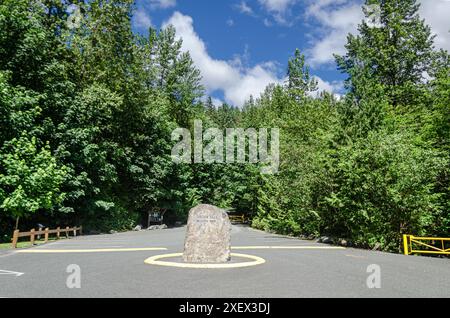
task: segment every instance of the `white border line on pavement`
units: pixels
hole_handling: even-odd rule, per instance
[[[0,270],[0,275],[13,275],[17,277],[24,275],[24,273],[20,272],[11,271],[5,270]]]

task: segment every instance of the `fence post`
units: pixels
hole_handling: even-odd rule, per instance
[[[57,236],[58,241],[60,238],[60,227],[57,227],[57,234],[56,232]]]
[[[403,236],[403,241],[404,255],[409,255],[409,247],[408,238],[409,236],[405,234]]]
[[[83,234],[82,230],[82,226],[79,227],[79,233],[81,237]]]
[[[75,226],[73,229],[73,234],[75,238],[77,235],[77,229]]]
[[[35,237],[35,229],[31,229],[30,234],[31,232],[30,238],[30,242],[32,246],[34,245]]]
[[[44,235],[45,235],[44,237],[45,243],[48,243],[49,235],[49,228],[46,228],[45,231]]]
[[[67,240],[69,237],[69,227],[67,226],[65,231],[66,235]]]
[[[19,235],[19,230],[15,230],[13,234],[12,244],[12,248],[15,249],[17,246]]]

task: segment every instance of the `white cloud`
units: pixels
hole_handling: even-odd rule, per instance
[[[319,0],[310,5],[307,9],[306,14],[308,18],[312,18],[320,24],[321,37],[313,42],[313,46],[307,50],[308,60],[312,66],[317,66],[334,62],[333,54],[345,54],[345,49],[344,47],[348,33],[357,33],[357,26],[362,20],[364,16],[361,8],[361,4],[353,1],[341,0]]]
[[[212,101],[213,105],[217,108],[223,105],[224,102],[220,99],[216,98],[212,98]]]
[[[271,17],[264,17],[259,14],[256,14],[254,10],[249,6],[245,0],[243,0],[238,4],[233,6],[240,12],[263,20],[264,25],[268,27],[272,26],[272,21],[269,20],[269,18],[273,19],[278,24],[287,26],[291,26],[292,24],[287,17],[291,15],[290,9],[292,5],[300,0],[258,0],[258,2],[263,11],[267,12]]]
[[[267,11],[279,13],[285,13],[288,8],[298,0],[259,0],[260,3]]]
[[[435,46],[438,48],[442,48],[450,51],[450,17],[450,0],[422,0],[421,5],[420,14],[425,20],[432,28],[432,32],[438,36],[435,39]]]
[[[238,106],[242,106],[247,99],[252,95],[256,97],[271,83],[281,83],[283,80],[278,78],[274,67],[274,63],[263,63],[249,68],[245,67],[235,59],[231,62],[212,58],[209,54],[205,44],[195,31],[193,25],[193,19],[176,11],[169,20],[164,23],[163,28],[171,24],[177,29],[177,37],[183,39],[183,51],[189,51],[195,64],[202,74],[202,82],[209,94],[215,91],[222,91],[226,102]]]
[[[134,27],[140,30],[146,30],[153,25],[150,17],[144,10],[140,10],[136,12],[135,13],[133,17],[133,23]]]
[[[323,91],[323,90],[331,92],[341,90],[343,87],[343,83],[338,81],[330,82],[322,80],[321,78],[316,76],[315,78],[318,82],[318,87],[319,91]]]
[[[332,93],[338,100],[343,96],[338,92],[342,92],[344,88],[344,83],[341,81],[337,81],[329,82],[324,80],[319,77],[315,76],[316,81],[317,79],[318,85],[318,91],[317,92],[310,94],[314,96],[319,93],[323,91],[326,91]]]
[[[259,0],[260,5],[273,16],[274,20],[278,23],[282,25],[291,25],[286,16],[290,15],[289,14],[289,8],[299,0]],[[264,19],[264,23],[268,27],[268,19]]]
[[[240,12],[244,14],[253,15],[254,13],[253,9],[245,2],[247,1],[241,1],[240,3],[235,6]]]
[[[306,18],[313,19],[319,23],[320,36],[312,42],[312,46],[307,50],[308,60],[313,67],[334,63],[333,53],[340,54],[345,54],[346,36],[350,33],[356,34],[358,25],[364,18],[362,7],[363,2],[360,0],[309,0],[309,4],[306,10]],[[437,35],[435,42],[436,47],[450,50],[450,35],[449,31],[450,1],[446,0],[420,0],[422,5],[419,13],[432,28],[432,32]]]
[[[165,9],[173,7],[175,7],[177,3],[176,4],[176,0],[150,0],[150,4],[151,8],[158,8]]]
[[[237,83],[226,88],[225,89],[225,94],[226,100],[231,102],[235,105],[242,106],[247,99],[251,96],[258,97],[265,89],[269,84],[274,83],[281,83],[283,80],[278,79],[274,73],[273,73],[263,65],[256,65],[254,68],[248,69],[243,73],[239,74],[239,78]]]
[[[271,27],[273,25],[271,21],[269,19],[265,18],[263,21],[264,25],[267,27]]]
[[[235,23],[233,19],[228,19],[227,22],[226,22],[229,27],[231,27],[235,25]]]

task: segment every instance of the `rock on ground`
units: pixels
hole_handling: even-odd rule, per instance
[[[230,249],[231,239],[231,224],[228,215],[225,210],[219,208],[211,205],[204,205],[204,204],[193,208],[189,213],[183,258],[184,261],[190,263],[224,263],[230,261],[231,257]]]

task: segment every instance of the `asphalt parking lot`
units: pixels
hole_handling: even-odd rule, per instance
[[[226,298],[331,297],[357,298],[362,297],[450,297],[450,260],[415,256],[408,256],[347,248],[337,248],[327,245],[261,232],[242,226],[232,226],[232,252],[252,256],[265,261],[248,267],[226,268],[183,268],[147,264],[143,262],[153,256],[183,252],[185,227],[162,230],[120,233],[111,235],[83,236],[68,240],[64,240],[33,248],[0,254],[0,297],[31,297],[36,298],[59,297],[67,298],[94,297],[145,297],[208,298],[222,297]],[[246,262],[247,260],[234,258],[233,263]],[[372,279],[376,273],[376,282]]]

